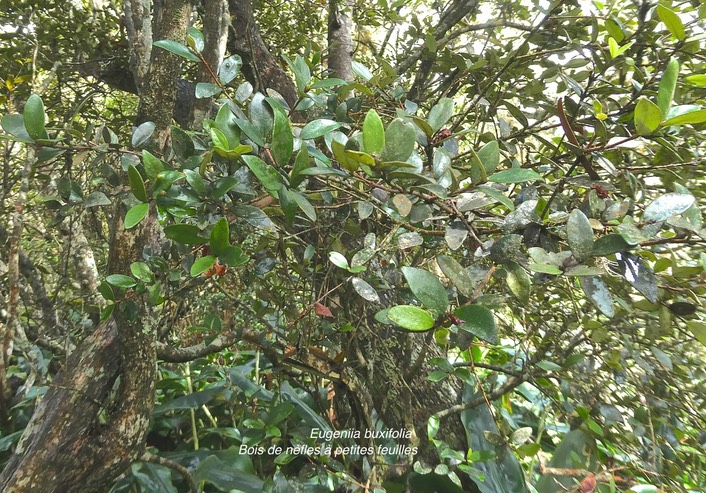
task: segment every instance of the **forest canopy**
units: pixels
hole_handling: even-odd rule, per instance
[[[705,7],[697,1],[594,1],[348,0],[310,1],[194,0],[0,1],[0,143],[2,151],[0,186],[0,491],[134,492],[307,491],[538,493],[579,492],[699,492],[706,483],[705,378],[706,355],[704,185],[706,109]]]

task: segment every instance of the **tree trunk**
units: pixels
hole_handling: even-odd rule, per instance
[[[329,0],[328,29],[328,66],[331,76],[340,78],[346,81],[353,81],[354,77],[352,66],[353,42],[353,33],[354,27],[352,14],[354,5],[354,0]]]
[[[142,303],[128,292],[109,318],[71,354],[63,371],[58,375],[37,407],[13,455],[0,476],[0,490],[5,493],[26,492],[40,493],[61,491],[94,493],[105,489],[134,460],[142,454],[154,400],[154,387],[156,374],[155,327],[143,326]],[[156,134],[162,146],[166,142],[173,109],[179,67],[178,58],[164,50],[152,50],[149,76],[145,81],[137,120],[157,123]],[[130,263],[140,259],[145,246],[158,247],[156,234],[159,230],[154,207],[140,226],[128,231],[123,228],[123,206],[118,204],[110,246],[109,269],[111,273],[130,273]],[[162,38],[184,42],[191,6],[186,0],[175,0],[168,3],[156,2],[154,31]]]

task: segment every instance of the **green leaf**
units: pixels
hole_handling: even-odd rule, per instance
[[[83,203],[83,207],[86,208],[101,206],[110,205],[111,203],[110,199],[104,193],[99,191],[95,191],[86,197]]]
[[[33,143],[34,141],[28,133],[25,127],[23,116],[18,114],[9,114],[3,116],[0,122],[4,130],[9,134],[13,136],[15,140],[25,143]]]
[[[339,128],[342,124],[333,120],[327,119],[317,119],[306,124],[303,128],[300,134],[300,138],[304,140],[309,140],[318,138],[325,135],[330,132]]]
[[[619,234],[608,234],[596,240],[593,245],[592,256],[605,256],[620,252],[629,250],[632,246]]]
[[[302,194],[298,192],[293,192],[293,198],[298,206],[311,222],[316,222],[317,217],[315,209],[306,197]]]
[[[236,78],[240,71],[242,64],[242,58],[238,55],[231,55],[231,56],[222,61],[218,71],[218,76],[219,80],[223,85],[227,85]]]
[[[195,27],[189,27],[187,31],[187,42],[188,46],[198,53],[202,52],[204,48],[205,44],[203,33]]]
[[[546,371],[560,371],[564,369],[559,365],[553,362],[545,360],[539,361],[541,362],[536,363],[536,366]]]
[[[151,282],[153,279],[153,275],[151,270],[147,264],[143,262],[133,262],[130,266],[130,270],[134,277],[141,281],[146,282]]]
[[[282,109],[273,107],[274,117],[272,140],[270,147],[271,152],[277,164],[284,166],[288,163],[292,155],[294,146],[293,141],[293,136],[290,124],[289,119]]]
[[[192,277],[196,277],[211,268],[215,263],[217,259],[213,256],[209,255],[196,259],[192,265],[190,270],[190,274]]]
[[[305,176],[301,175],[302,171],[312,166],[312,165],[307,146],[302,144],[301,150],[297,154],[293,168],[291,172],[290,179],[290,183],[292,187],[296,187],[304,181]]]
[[[374,109],[370,109],[366,115],[363,125],[363,146],[366,153],[373,154],[379,154],[384,149],[385,143],[385,133],[382,121],[379,115]]]
[[[45,126],[45,120],[46,116],[43,103],[41,97],[33,93],[26,101],[23,113],[24,126],[29,136],[35,140],[44,139],[48,139],[48,135]]]
[[[213,227],[211,231],[209,243],[212,253],[216,256],[220,257],[223,252],[230,246],[230,237],[228,220],[223,216]]]
[[[227,149],[234,149],[240,142],[240,130],[235,121],[235,116],[228,105],[224,104],[220,108],[216,116],[214,123],[215,128],[221,131],[228,141]]]
[[[111,285],[117,287],[125,289],[131,288],[137,285],[137,283],[132,277],[124,275],[118,274],[114,274],[106,277],[106,282]]]
[[[387,312],[387,317],[394,323],[404,329],[415,332],[428,330],[434,327],[434,319],[430,313],[418,307],[411,305],[399,305],[390,308]]]
[[[642,218],[646,222],[657,222],[665,220],[672,216],[681,214],[690,208],[694,204],[695,200],[694,196],[690,194],[678,193],[666,193],[657,198],[646,207]]]
[[[459,307],[454,313],[458,318],[464,321],[459,328],[466,331],[491,344],[497,344],[499,340],[497,328],[494,317],[493,312],[482,305],[473,304]]]
[[[137,169],[132,165],[128,165],[128,178],[130,187],[133,194],[137,199],[143,202],[147,202],[148,199],[144,182],[141,175]]]
[[[340,268],[347,270],[349,269],[349,264],[346,258],[340,253],[335,251],[329,252],[329,260],[335,265]]]
[[[218,256],[219,260],[229,266],[236,266],[246,264],[249,260],[249,256],[245,254],[241,248],[237,246],[229,245],[220,251]]]
[[[566,225],[567,239],[570,248],[576,260],[580,261],[587,258],[592,255],[594,241],[593,234],[593,230],[589,221],[582,211],[578,209],[574,209],[570,214]]]
[[[209,98],[218,94],[223,90],[218,86],[211,83],[206,83],[200,82],[196,84],[195,91],[195,97],[198,99],[202,99]]]
[[[207,184],[203,179],[198,171],[186,169],[185,168],[184,173],[187,182],[191,187],[197,194],[202,196],[206,194],[207,190]]]
[[[685,39],[686,35],[684,26],[679,16],[670,9],[661,4],[657,6],[657,13],[660,19],[665,25],[670,32],[678,41],[682,41]]]
[[[640,98],[634,110],[634,122],[638,135],[648,135],[652,133],[659,127],[662,120],[662,114],[658,106],[644,98]]]
[[[130,229],[137,225],[146,217],[149,210],[149,203],[139,203],[128,210],[125,217],[124,221],[124,225],[125,229]]]
[[[158,174],[165,169],[164,165],[161,160],[156,157],[146,150],[142,150],[142,158],[143,166],[145,170],[147,177],[152,180],[156,179]]]
[[[175,224],[164,227],[164,232],[167,237],[178,243],[190,245],[199,245],[204,244],[207,240],[201,236],[201,231],[197,226],[186,224]]]
[[[489,186],[482,185],[477,187],[476,186],[476,190],[483,193],[489,197],[494,199],[503,205],[511,211],[515,210],[514,202],[502,192],[493,188]]]
[[[430,110],[428,118],[428,123],[434,132],[436,132],[442,128],[449,120],[452,117],[454,109],[454,101],[450,98],[441,98],[437,104]]]
[[[533,170],[521,168],[511,168],[494,174],[488,177],[488,181],[498,183],[520,183],[539,180],[542,179],[541,175]]]
[[[265,163],[256,156],[250,155],[241,156],[248,167],[262,184],[271,194],[276,195],[277,192],[282,186],[281,176],[272,166]]]
[[[335,140],[331,142],[332,151],[335,159],[343,169],[350,172],[354,172],[360,169],[359,162],[355,160],[348,157],[345,145]],[[308,172],[319,168],[315,168],[304,170]],[[304,175],[304,172],[300,173]]]
[[[156,127],[155,123],[149,121],[143,123],[136,128],[133,132],[131,140],[131,145],[135,148],[139,147],[148,141],[148,140],[153,134]]]
[[[162,40],[154,42],[154,46],[162,48],[178,56],[187,60],[192,61],[199,62],[200,58],[195,54],[186,46],[182,44],[172,40]]]
[[[380,158],[384,162],[404,162],[411,156],[416,144],[416,132],[413,125],[399,118],[394,118],[389,124],[385,133],[385,143]]]
[[[423,305],[434,313],[437,317],[445,313],[449,303],[448,296],[444,287],[437,276],[428,271],[418,268],[405,266],[401,269],[404,276],[408,283],[410,289],[415,296]]]
[[[626,44],[621,47],[615,39],[611,37],[608,38],[609,50],[610,54],[613,59],[618,57],[630,48],[635,42],[630,42]]]
[[[681,125],[688,124],[697,124],[706,122],[706,109],[700,109],[702,110],[691,111],[679,115],[672,118],[670,118],[663,123],[663,126]]]
[[[294,221],[298,207],[294,200],[293,196],[293,192],[285,188],[283,188],[279,191],[278,196],[282,210],[283,211],[286,223],[291,226]]]
[[[237,185],[240,181],[234,176],[225,176],[225,177],[218,179],[214,185],[213,191],[211,193],[211,199],[219,199],[227,193]]]
[[[658,104],[662,117],[666,117],[671,106],[673,99],[677,83],[679,72],[679,63],[676,58],[671,58],[666,67],[660,81],[658,96]]]
[[[607,287],[600,277],[596,276],[584,276],[579,278],[582,289],[591,302],[605,315],[611,319],[615,314],[613,299]]]
[[[178,158],[184,161],[191,157],[195,154],[195,147],[192,139],[190,135],[180,128],[176,126],[171,126],[172,147]]]
[[[473,183],[481,183],[487,180],[487,176],[495,171],[499,165],[500,159],[499,145],[497,141],[492,141],[485,144],[481,149],[474,153],[471,159],[470,177]]]
[[[452,257],[445,255],[439,255],[436,260],[443,273],[448,277],[462,295],[468,297],[472,295],[474,286],[472,280],[465,269]]]
[[[250,140],[259,146],[265,146],[265,140],[263,134],[258,127],[252,124],[249,120],[241,118],[235,117],[234,119],[237,125],[245,134]]]
[[[705,87],[706,85],[706,74],[693,74],[695,75],[686,76],[685,81],[690,84],[701,87]]]
[[[356,291],[361,297],[367,301],[376,303],[380,301],[379,295],[373,287],[365,281],[355,276],[351,281],[353,286]]]
[[[522,303],[526,303],[530,300],[531,284],[531,279],[525,269],[514,261],[506,261],[503,265],[506,272],[506,282],[513,295]]]

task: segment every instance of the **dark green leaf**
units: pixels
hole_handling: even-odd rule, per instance
[[[234,176],[225,176],[225,177],[218,179],[215,184],[213,190],[211,194],[211,198],[215,199],[219,199],[227,193],[237,185],[240,181]]]
[[[500,160],[500,154],[498,142],[494,140],[487,143],[479,150],[473,154],[471,161],[470,176],[473,183],[481,183],[487,180],[488,175],[492,174],[498,167]]]
[[[306,140],[315,139],[341,127],[341,123],[328,119],[318,119],[310,122],[305,125],[300,134],[300,138]]]
[[[167,237],[178,243],[192,245],[199,245],[204,244],[207,240],[201,236],[201,231],[197,226],[186,224],[175,224],[164,227],[164,232]]]
[[[202,195],[206,194],[207,188],[206,182],[203,179],[198,171],[187,169],[183,171],[187,182],[197,194]]]
[[[282,188],[282,177],[272,166],[265,163],[256,156],[248,155],[242,157],[246,164],[253,173],[267,190],[272,194],[276,194],[279,189]]]
[[[192,265],[190,270],[190,274],[192,277],[196,277],[211,268],[215,263],[217,259],[213,256],[209,255],[196,259]]]
[[[147,203],[148,199],[144,182],[141,175],[137,169],[132,165],[128,165],[128,174],[129,184],[132,192],[135,197],[139,200]]]
[[[383,149],[385,145],[385,133],[382,121],[379,115],[374,109],[370,109],[366,115],[363,125],[363,146],[366,152],[370,154],[379,154]]]
[[[492,311],[481,305],[473,304],[460,307],[453,313],[464,322],[458,327],[491,344],[498,344],[498,332],[493,313]]]
[[[230,240],[229,225],[226,218],[222,217],[212,228],[209,242],[212,253],[216,256],[221,256],[221,254],[226,248],[230,246]]]
[[[387,310],[387,317],[394,323],[404,329],[415,332],[420,331],[425,331],[431,329],[434,325],[434,319],[429,312],[413,305],[398,305]]]
[[[697,306],[691,303],[685,302],[675,302],[668,306],[669,310],[676,315],[681,316],[688,316],[694,314],[697,310]]]
[[[164,165],[161,160],[156,157],[146,150],[142,150],[142,160],[143,164],[146,174],[149,179],[154,180],[160,172],[161,172],[165,169]]]
[[[439,255],[436,260],[443,273],[448,277],[462,295],[470,297],[474,290],[473,282],[465,269],[452,257],[445,255]]]
[[[154,42],[154,46],[156,46],[164,49],[187,60],[197,62],[201,59],[195,54],[186,46],[182,44],[172,40],[162,40]]]
[[[45,120],[46,116],[43,103],[41,97],[33,93],[26,101],[23,113],[24,126],[29,136],[35,140],[44,139],[48,139],[48,135],[45,126]]]
[[[117,287],[125,289],[133,287],[137,285],[136,281],[132,277],[124,275],[118,274],[114,274],[106,277],[106,282],[111,285]]]
[[[298,206],[311,222],[316,222],[317,217],[315,208],[312,205],[304,195],[298,192],[293,192],[293,198]]]
[[[620,234],[608,234],[596,240],[593,245],[592,256],[605,256],[620,252],[629,250],[631,247]]]
[[[404,276],[408,283],[410,289],[415,296],[420,302],[437,316],[444,314],[449,304],[448,296],[444,287],[437,276],[428,271],[418,268],[405,266],[401,269]]]
[[[153,275],[151,270],[147,264],[143,262],[134,262],[130,265],[130,269],[133,276],[139,280],[145,282],[149,282],[153,280]]]
[[[172,147],[175,153],[183,162],[195,154],[195,147],[192,138],[187,133],[177,126],[171,126]]]
[[[234,246],[230,245],[219,251],[218,257],[221,262],[229,266],[237,266],[245,264],[249,261],[249,256],[245,254],[240,246]]]
[[[274,158],[275,162],[281,166],[286,166],[293,152],[293,136],[290,124],[289,119],[283,110],[279,108],[273,108],[274,114],[274,120],[272,140],[270,147],[271,152]]]
[[[125,229],[130,229],[137,225],[146,217],[149,210],[149,203],[139,203],[128,210],[125,217],[124,221],[124,225]]]
[[[291,172],[290,182],[292,187],[296,187],[304,181],[305,177],[301,175],[302,171],[312,166],[312,165],[307,146],[303,144],[301,150],[297,154],[293,168]]]
[[[88,208],[92,207],[110,205],[111,203],[110,199],[102,192],[96,190],[86,197],[83,203],[84,208]]]

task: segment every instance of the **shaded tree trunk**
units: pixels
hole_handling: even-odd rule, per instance
[[[113,315],[76,349],[39,404],[13,455],[0,476],[0,490],[6,493],[23,492],[90,492],[103,491],[134,460],[142,454],[154,400],[154,388],[156,373],[155,328],[143,325],[141,315],[144,311],[139,299],[125,299],[118,304]],[[138,121],[155,121],[159,143],[164,146],[173,109],[179,68],[178,57],[163,50],[154,50],[150,58],[150,71],[145,83],[140,105]],[[123,208],[121,204],[116,208],[115,225],[111,238],[109,269],[111,273],[130,273],[130,263],[140,258],[145,246],[157,248],[155,232],[159,230],[154,208],[139,227],[127,231],[122,227]],[[163,39],[184,41],[191,7],[187,1],[175,0],[168,3],[156,2],[154,31]]]

